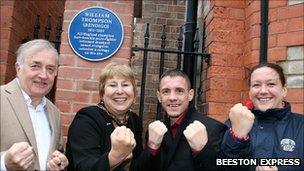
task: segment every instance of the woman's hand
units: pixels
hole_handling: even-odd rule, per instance
[[[111,139],[111,149],[108,156],[110,165],[111,170],[120,164],[129,157],[136,145],[136,143],[133,132],[128,128],[124,127],[126,126],[122,126],[120,127],[116,127],[115,129],[112,133],[110,137]]]

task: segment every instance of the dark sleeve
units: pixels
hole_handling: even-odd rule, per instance
[[[248,158],[252,156],[252,154],[250,148],[250,140],[248,141],[238,141],[232,138],[232,137],[230,134],[229,129],[231,128],[231,124],[229,120],[225,122],[228,128],[225,132],[221,146],[221,156],[225,158]]]
[[[216,170],[220,170],[223,168],[218,167],[216,164],[216,160],[219,156],[220,152],[220,146],[222,139],[222,137],[226,129],[225,125],[219,122],[209,118],[208,118],[202,123],[206,126],[208,135],[208,141],[204,148],[197,154],[194,157],[194,164],[195,170],[206,170],[211,171]]]
[[[132,131],[134,134],[136,142],[136,146],[133,150],[132,155],[133,153],[133,159],[130,166],[130,170],[139,170],[137,169],[136,169],[138,161],[138,159],[143,149],[142,132],[142,121],[134,112],[134,114],[131,118]]]
[[[108,156],[108,151],[103,151],[103,147],[101,147],[101,143],[107,139],[107,135],[102,135],[102,130],[101,120],[103,119],[97,110],[89,109],[81,109],[76,115],[69,129],[68,135],[67,150],[67,156],[70,162],[69,169],[67,170],[80,171],[84,171],[97,170],[101,171],[110,169],[109,165]]]
[[[136,165],[135,170],[140,171],[154,171],[159,170],[158,165],[159,167],[160,161],[160,152],[155,156],[152,155],[149,151],[147,147],[145,147],[142,151],[140,155],[139,156],[136,161]],[[148,132],[147,130],[145,138],[146,140],[145,142],[149,141],[148,140]]]

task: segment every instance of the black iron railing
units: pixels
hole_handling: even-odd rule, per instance
[[[147,23],[146,32],[145,30],[144,39],[144,47],[137,47],[139,46],[132,47],[132,50],[136,52],[137,51],[143,51],[142,75],[141,80],[140,104],[139,109],[139,115],[142,119],[143,118],[144,106],[145,95],[146,77],[148,54],[150,52],[157,52],[160,54],[159,67],[159,77],[163,74],[164,68],[165,54],[167,53],[172,54],[176,54],[177,63],[176,66],[177,69],[181,69],[181,61],[182,55],[194,55],[195,58],[199,56],[201,56],[204,61],[209,64],[210,58],[210,54],[206,53],[202,53],[198,52],[199,46],[199,42],[198,29],[196,29],[196,35],[194,41],[194,51],[192,52],[188,51],[184,51],[182,50],[183,38],[183,30],[181,26],[180,28],[180,32],[178,37],[177,40],[178,45],[177,50],[173,49],[166,49],[166,38],[167,38],[165,30],[166,25],[163,25],[163,27],[161,37],[161,43],[160,48],[149,48],[149,41],[150,37],[149,30],[149,23]],[[161,113],[161,106],[159,102],[157,105],[157,112],[156,119],[160,119],[163,117]],[[194,90],[195,88],[195,80],[196,82],[195,78],[192,83]],[[193,68],[193,72],[196,73],[196,68]],[[195,63],[194,66],[198,66]],[[197,62],[197,60],[194,61]]]

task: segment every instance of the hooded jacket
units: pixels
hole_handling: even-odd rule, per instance
[[[285,107],[281,109],[276,108],[267,110],[264,112],[257,110],[252,110],[252,112],[255,116],[255,120],[252,128],[249,134],[250,139],[247,141],[238,141],[232,138],[229,131],[226,131],[222,142],[221,149],[223,156],[229,158],[300,158],[301,162],[300,166],[281,166],[278,164],[276,164],[279,170],[304,170],[303,160],[304,156],[304,115],[297,114],[291,112],[291,107],[289,103],[285,101]],[[231,129],[231,123],[229,119],[225,124]],[[250,168],[247,168],[247,170],[254,170],[255,166]],[[291,160],[284,164],[291,164]]]

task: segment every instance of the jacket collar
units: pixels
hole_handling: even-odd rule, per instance
[[[286,117],[290,114],[291,110],[291,107],[289,102],[284,101],[285,105],[284,108],[277,108],[269,109],[264,112],[263,112],[259,110],[252,110],[252,111],[259,121],[260,120],[281,120],[285,117]]]

